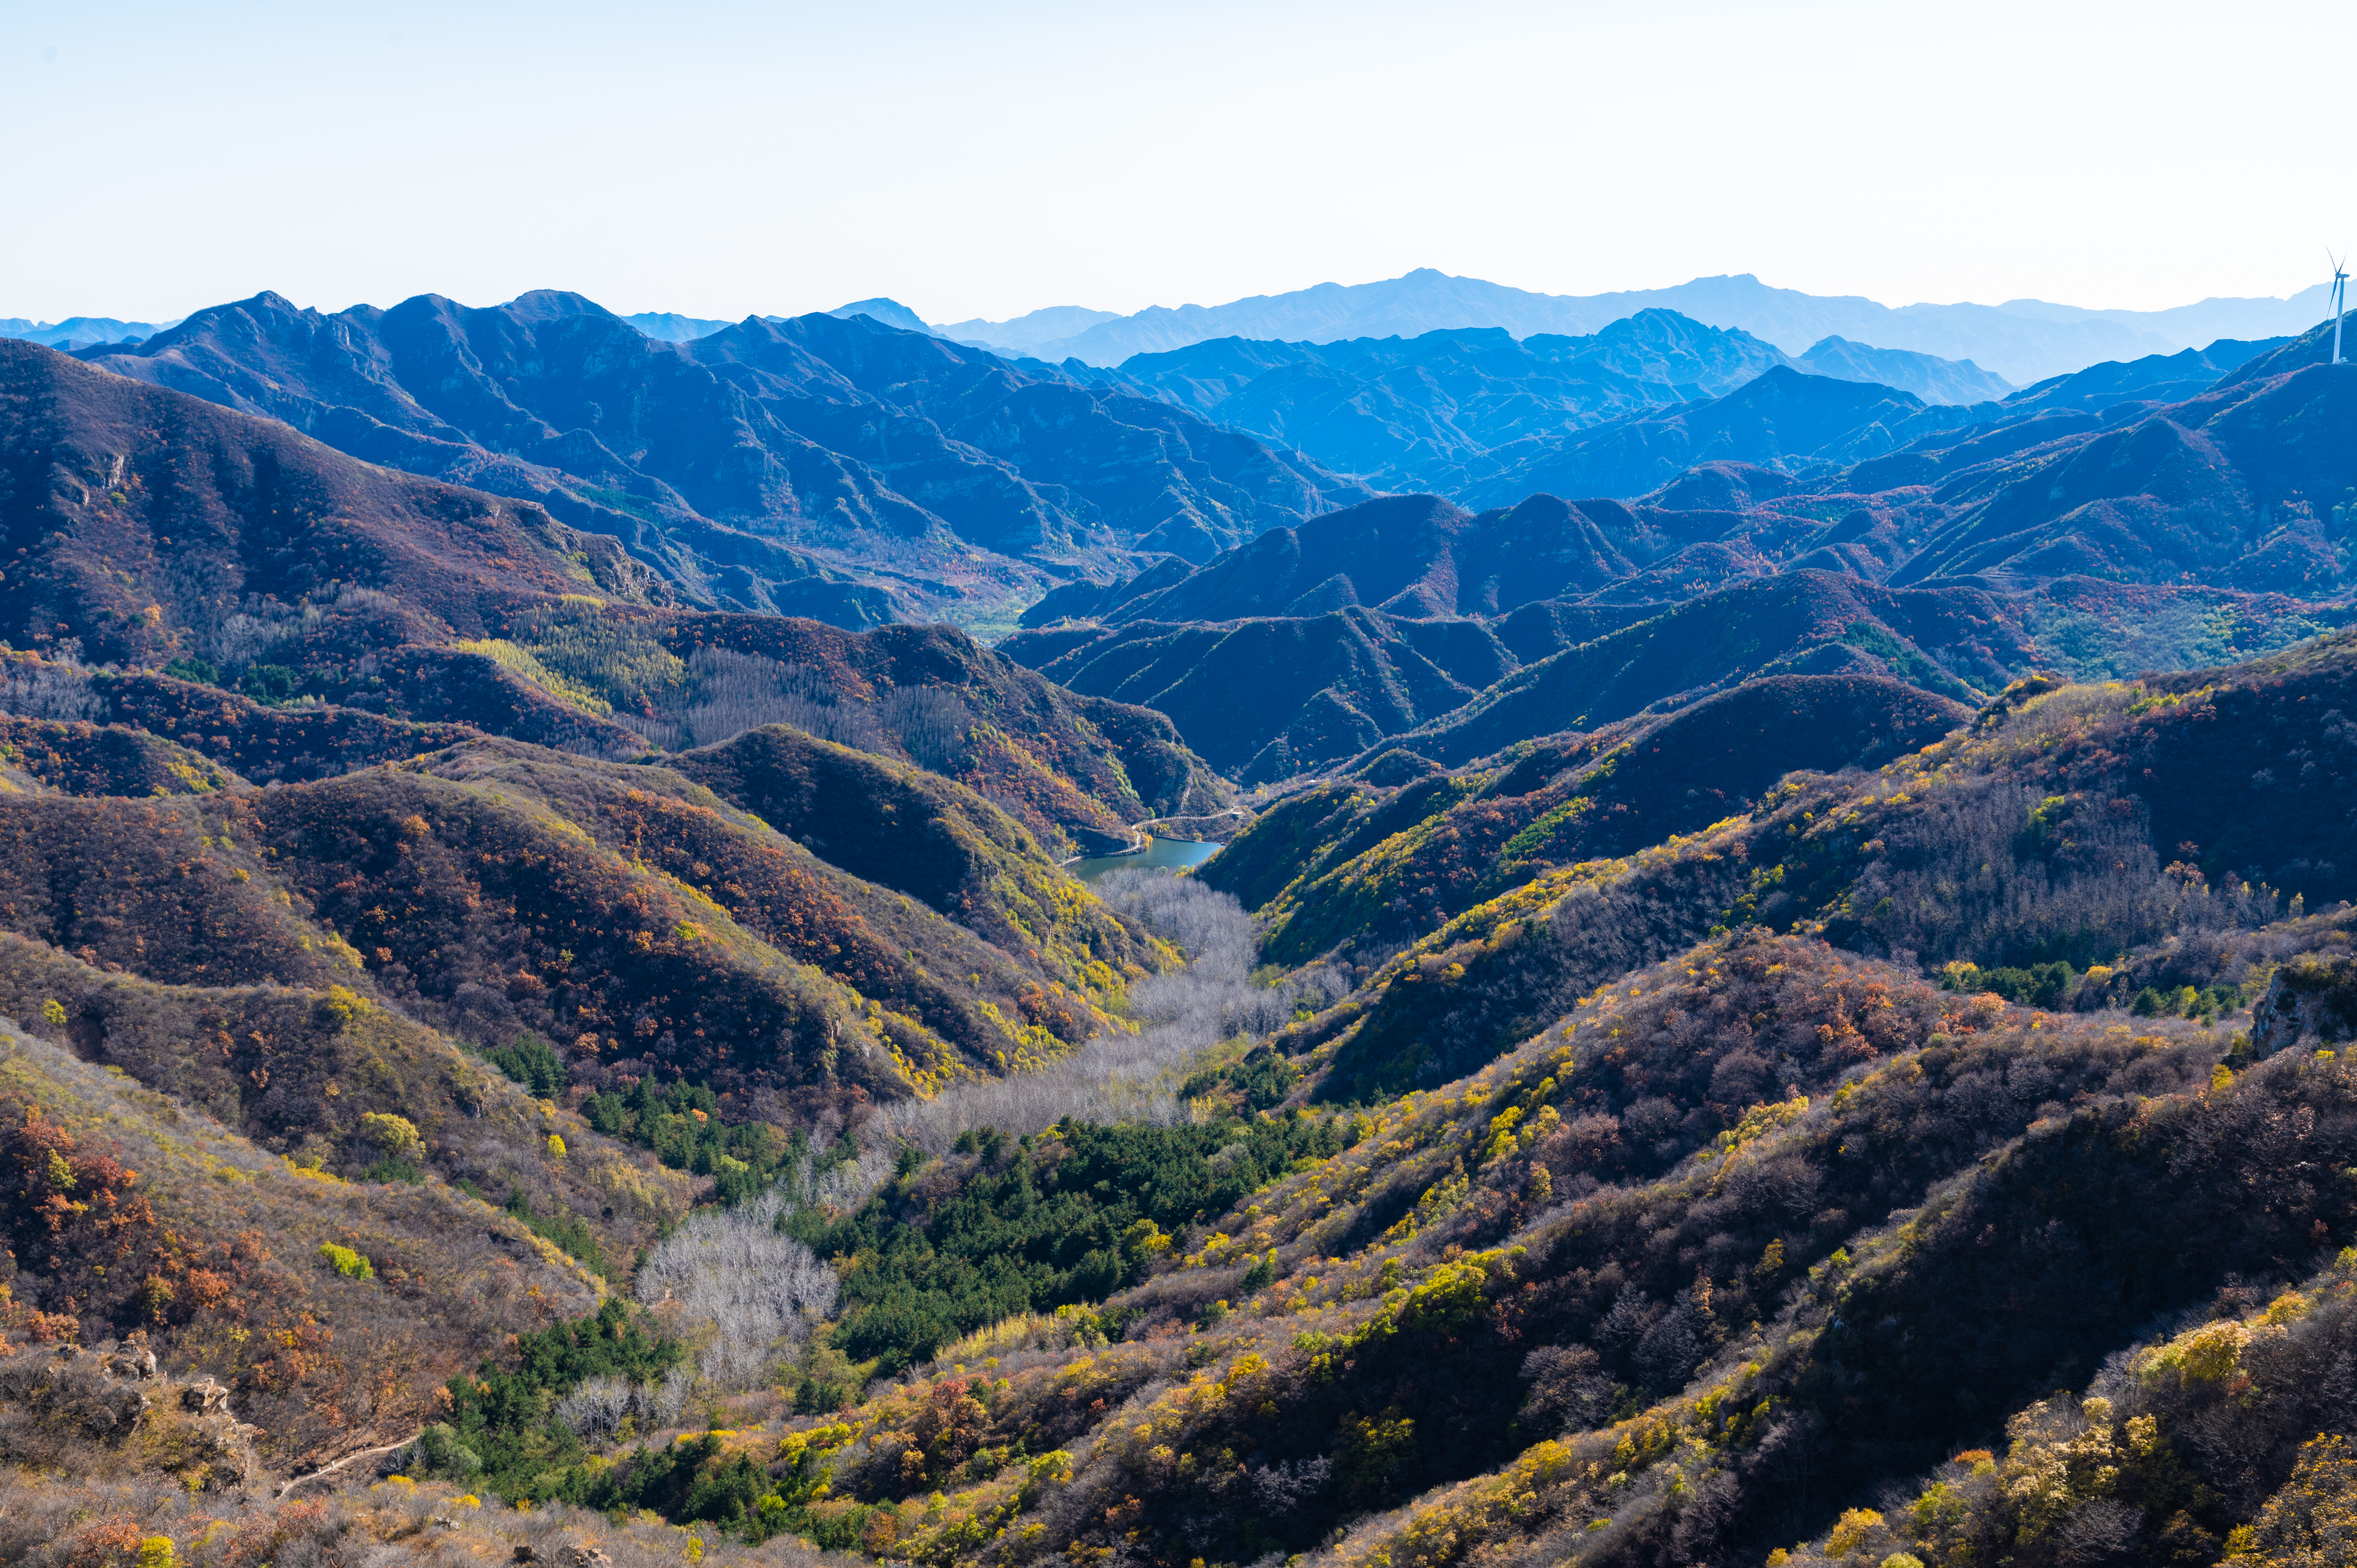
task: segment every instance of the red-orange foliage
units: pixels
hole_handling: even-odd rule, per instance
[[[242,696],[156,674],[139,672],[102,681],[100,684],[113,717],[199,751],[258,783],[324,778],[458,743],[478,733],[468,725],[447,723],[408,723],[350,707],[270,709]]]
[[[231,1241],[207,1243],[188,1238],[161,1225],[135,1172],[106,1153],[82,1147],[70,1131],[46,1116],[39,1105],[0,1097],[0,1188],[16,1197],[1,1232],[10,1251],[11,1274],[27,1270],[43,1278],[43,1310],[0,1301],[0,1321],[39,1338],[101,1337],[145,1328],[186,1326],[201,1313],[242,1323],[252,1296],[269,1286],[261,1272],[271,1261],[259,1233],[248,1230]]]
[[[0,799],[0,926],[102,964],[115,964],[158,979],[184,983],[238,984],[266,981],[318,986],[350,974],[329,964],[328,951],[305,945],[296,910],[274,900],[267,884],[253,875],[249,852],[208,843],[223,806],[210,800],[86,800],[12,796]]]

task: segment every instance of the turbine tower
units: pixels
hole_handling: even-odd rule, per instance
[[[2335,330],[2331,363],[2337,365],[2342,362],[2341,343],[2343,317],[2345,310],[2345,285],[2349,275],[2345,268],[2346,257],[2334,261],[2328,250],[2328,258],[2334,269],[2330,295]]]

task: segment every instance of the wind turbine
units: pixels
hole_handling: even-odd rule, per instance
[[[2328,249],[2328,259],[2334,269],[2330,295],[2335,330],[2331,364],[2337,365],[2342,362],[2341,345],[2342,319],[2345,310],[2345,285],[2349,274],[2345,269],[2346,256],[2335,261]]]

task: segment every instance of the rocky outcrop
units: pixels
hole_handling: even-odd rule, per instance
[[[187,1380],[163,1375],[142,1336],[126,1342],[104,1341],[92,1349],[69,1345],[37,1348],[0,1358],[0,1462],[91,1475],[165,1474],[193,1490],[221,1490],[251,1484],[263,1474],[253,1445],[258,1429],[235,1418],[228,1391],[208,1375]]]
[[[2357,961],[2344,957],[2307,957],[2276,970],[2265,994],[2254,1008],[2250,1041],[2255,1056],[2264,1057],[2312,1041],[2317,1047],[2357,1037]]]

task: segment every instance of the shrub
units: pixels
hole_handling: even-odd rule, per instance
[[[374,1270],[370,1259],[355,1251],[333,1242],[322,1242],[317,1252],[336,1273],[345,1278],[358,1280],[374,1279]]]
[[[239,688],[244,694],[266,705],[280,705],[291,700],[302,685],[302,677],[297,671],[285,666],[274,664],[258,664],[249,667],[240,680]]]
[[[836,1344],[856,1359],[876,1358],[886,1373],[927,1358],[960,1336],[1019,1314],[1101,1300],[1147,1273],[1168,1234],[1221,1215],[1301,1158],[1332,1155],[1351,1140],[1343,1124],[1308,1113],[1185,1126],[1102,1126],[1068,1118],[1042,1139],[1028,1139],[996,1162],[977,1153],[913,1168],[886,1195],[832,1224],[805,1208],[789,1225],[823,1256],[850,1259]],[[921,1208],[911,1214],[910,1194],[920,1195]]]
[[[198,656],[185,655],[174,659],[163,667],[162,673],[167,676],[198,684],[211,685],[218,683],[219,677],[217,668],[209,660]]]
[[[2230,1538],[2229,1568],[2300,1568],[2346,1561],[2352,1540],[2357,1538],[2357,1455],[2345,1435],[2322,1434],[2300,1448],[2297,1467],[2286,1484],[2270,1498],[2253,1524],[2235,1530]]]
[[[436,1423],[423,1429],[409,1451],[399,1458],[403,1472],[464,1482],[477,1476],[484,1466],[480,1455],[461,1442],[457,1432],[446,1423]]]
[[[812,1161],[808,1135],[800,1131],[786,1138],[766,1123],[724,1123],[718,1119],[719,1097],[711,1088],[681,1079],[660,1089],[651,1077],[642,1077],[628,1090],[593,1092],[580,1106],[583,1116],[597,1132],[649,1148],[666,1165],[716,1177],[716,1197],[726,1204],[749,1198]]]
[[[1825,1549],[1828,1555],[1838,1557],[1852,1554],[1861,1548],[1869,1535],[1883,1526],[1885,1518],[1875,1510],[1854,1509],[1844,1511],[1832,1532],[1827,1537]]]
[[[659,1380],[685,1357],[685,1348],[675,1338],[651,1332],[644,1318],[619,1298],[609,1298],[595,1315],[517,1337],[511,1363],[484,1360],[476,1375],[450,1378],[448,1424],[457,1441],[481,1459],[482,1487],[506,1497],[576,1497],[587,1488],[591,1477],[575,1468],[584,1456],[578,1439],[565,1426],[550,1419],[552,1406],[593,1379],[608,1377],[642,1387]]]
[[[361,1142],[378,1151],[382,1159],[404,1165],[414,1165],[423,1155],[423,1141],[415,1125],[404,1117],[391,1113],[367,1112],[361,1117],[359,1133]]]
[[[536,1212],[528,1195],[520,1187],[512,1187],[503,1208],[505,1212],[595,1273],[611,1274],[602,1248],[587,1224],[577,1216],[565,1213],[546,1216]]]

